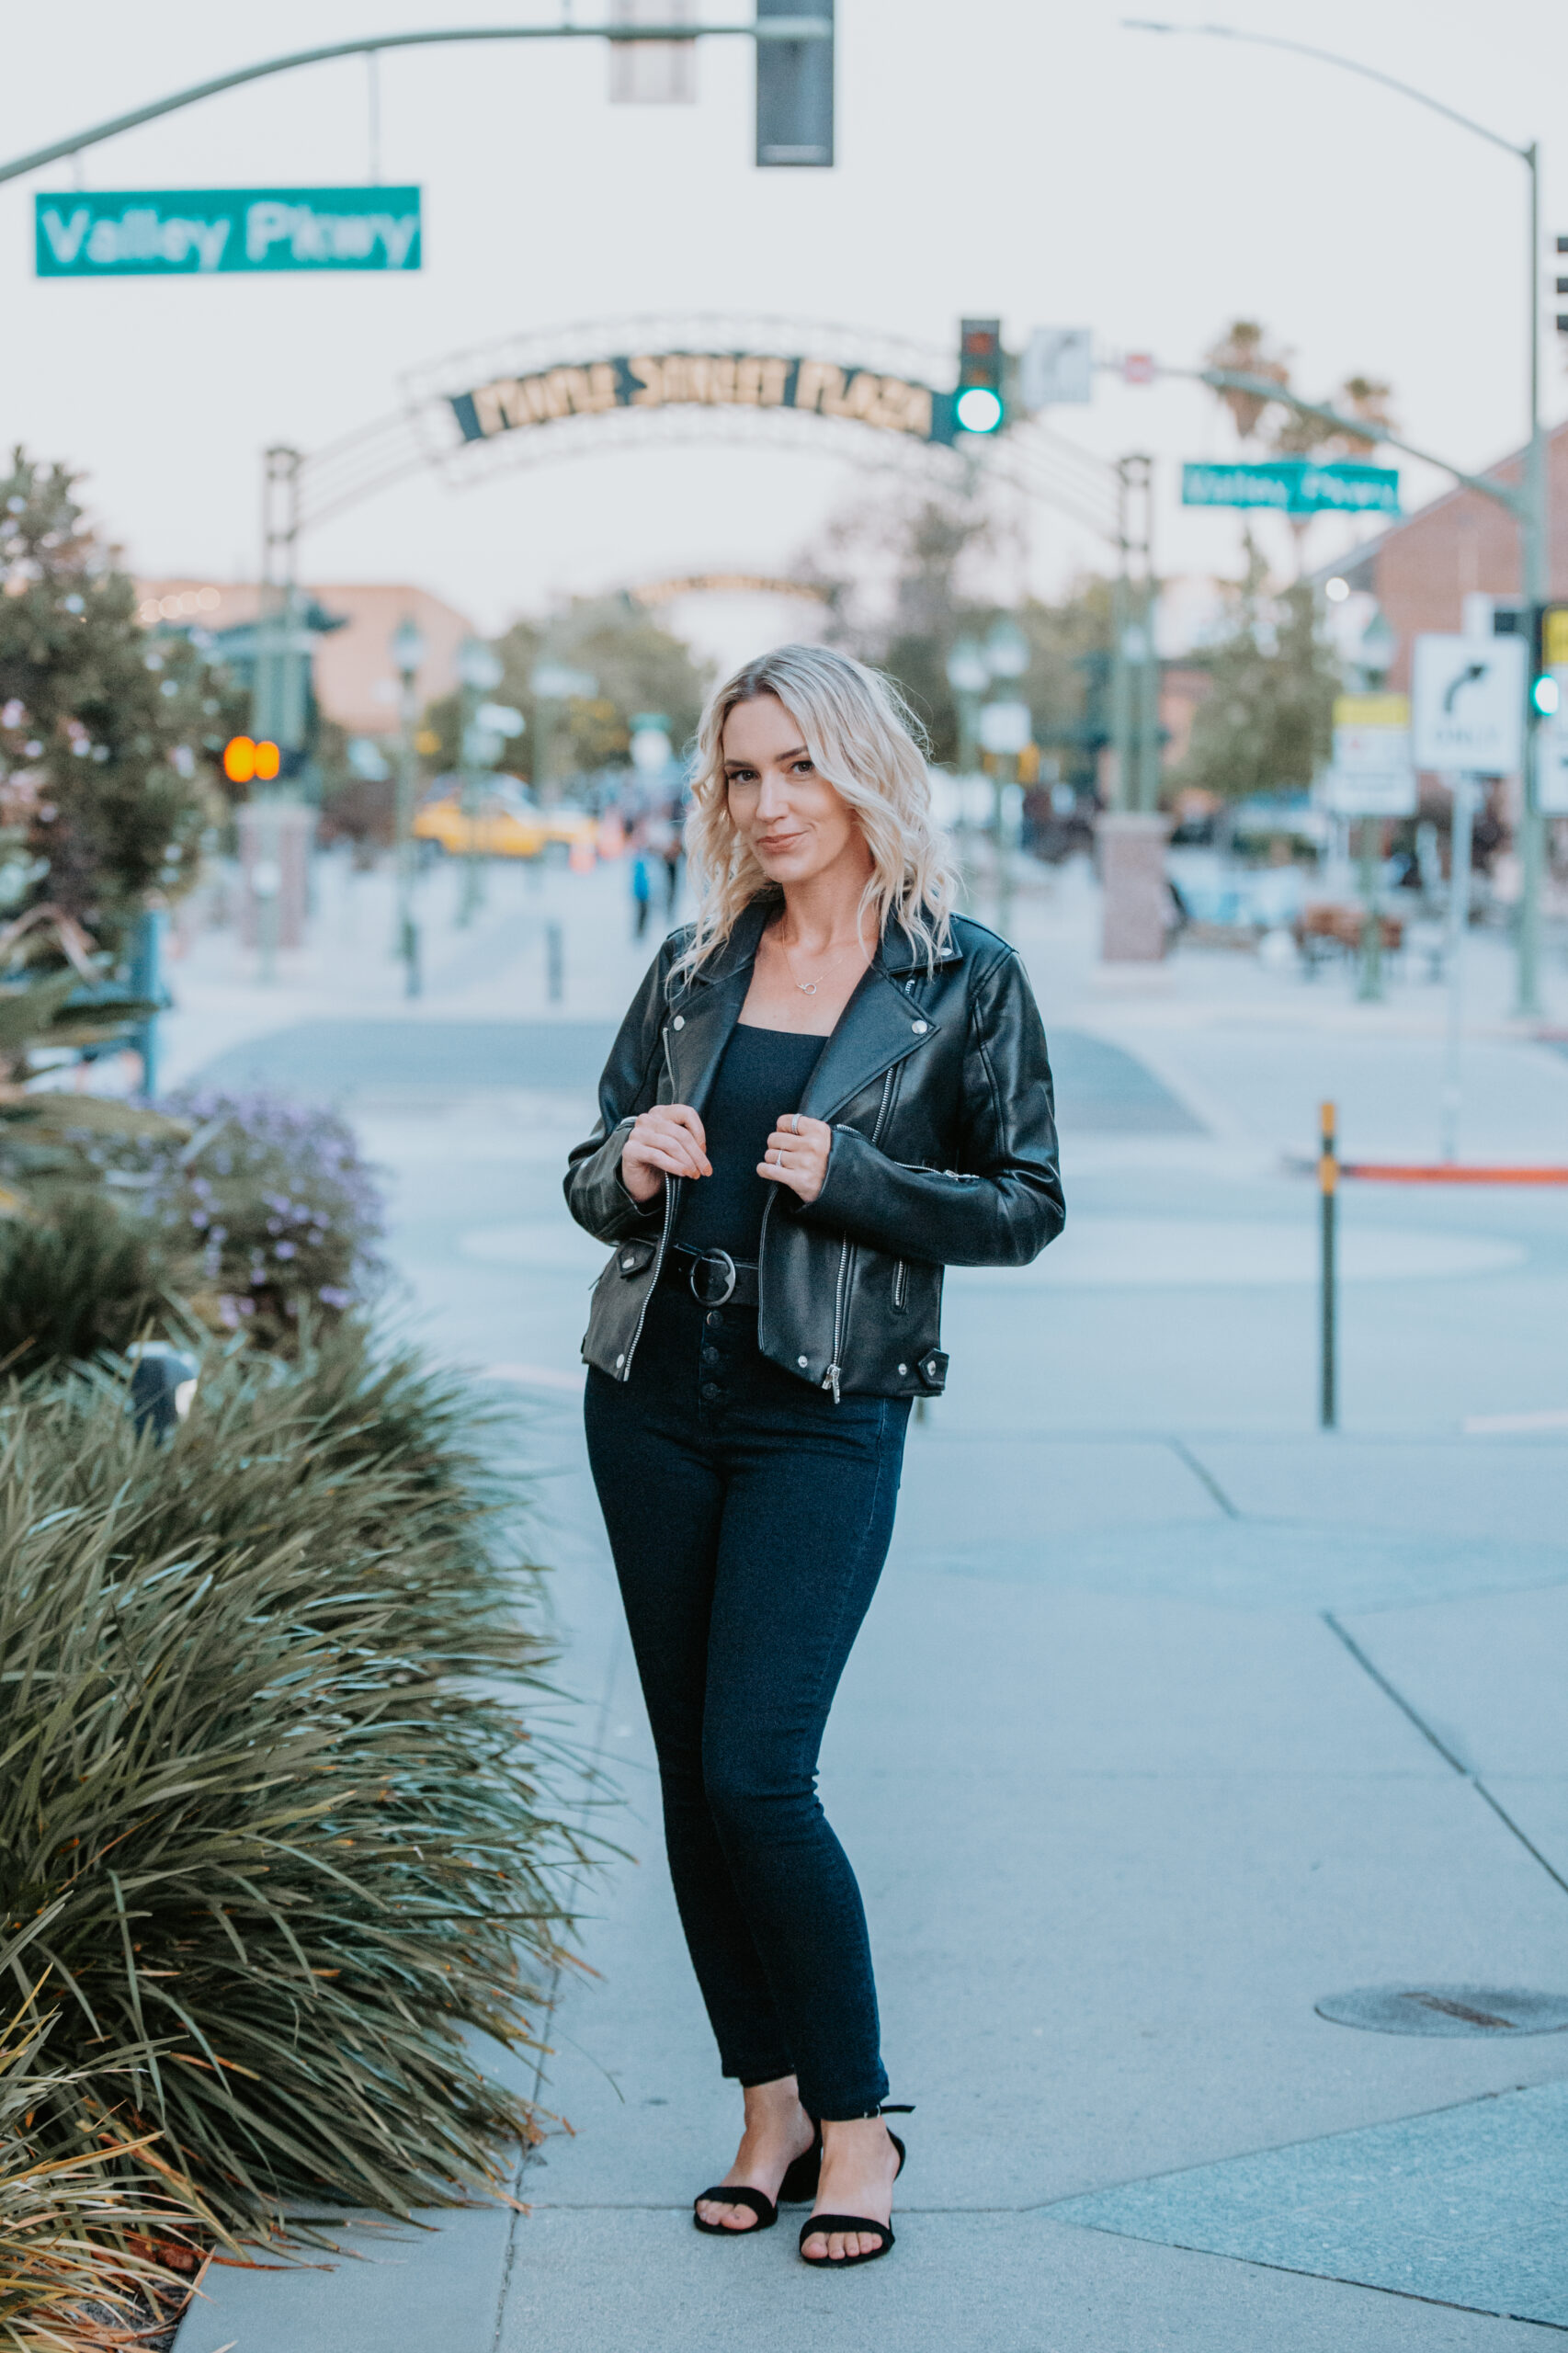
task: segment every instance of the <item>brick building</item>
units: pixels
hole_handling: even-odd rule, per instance
[[[1362,545],[1348,558],[1324,566],[1312,576],[1320,581],[1335,575],[1372,594],[1398,640],[1398,652],[1387,683],[1396,691],[1408,691],[1413,641],[1421,632],[1455,632],[1461,627],[1462,599],[1471,591],[1514,597],[1522,592],[1520,531],[1507,510],[1477,491],[1457,487]],[[1551,517],[1550,581],[1551,596],[1568,600],[1568,427],[1565,424],[1548,435],[1548,474]],[[1486,471],[1487,477],[1514,489],[1521,483],[1523,453],[1516,453]]]
[[[308,584],[301,592],[346,624],[315,641],[314,688],[322,711],[353,735],[385,736],[398,730],[400,688],[390,649],[392,634],[405,616],[413,618],[426,642],[426,656],[415,681],[419,706],[452,692],[458,685],[457,654],[463,639],[475,631],[466,616],[424,589],[393,584]],[[149,624],[162,618],[218,631],[250,625],[257,617],[259,591],[255,584],[213,584],[195,578],[138,579],[141,619]]]

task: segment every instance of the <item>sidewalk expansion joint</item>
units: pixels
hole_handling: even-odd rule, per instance
[[[1446,1744],[1412,1704],[1382,1673],[1331,1611],[1321,1612],[1324,1623],[1362,1669],[1452,1770],[1472,1789],[1524,1849],[1564,1894],[1568,1896],[1568,1881],[1559,1872],[1483,1781]]]
[[[1231,1519],[1240,1519],[1242,1514],[1213,1475],[1184,1440],[1172,1435],[1166,1442],[1177,1457],[1200,1483],[1221,1511]]]

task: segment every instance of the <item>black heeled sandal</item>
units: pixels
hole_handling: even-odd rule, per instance
[[[779,2204],[808,2202],[816,2197],[823,2150],[821,2125],[817,2123],[812,2146],[790,2162],[781,2183],[777,2203],[767,2199],[765,2193],[744,2185],[716,2186],[703,2191],[694,2202],[693,2218],[696,2228],[704,2234],[744,2239],[776,2225]],[[744,2206],[757,2216],[752,2228],[736,2230],[728,2225],[706,2222],[695,2210],[703,2202],[720,2202]]]
[[[801,2260],[813,2268],[846,2268],[881,2258],[897,2243],[891,2223],[883,2223],[870,2218],[828,2213],[813,2213],[801,2227],[799,2243]],[[835,2258],[826,2254],[815,2256],[805,2255],[805,2241],[815,2234],[876,2233],[881,2243],[869,2253],[857,2253]],[[903,2172],[906,2155],[905,2143],[889,2129],[889,2137],[899,2155],[894,2182]],[[888,2104],[878,2110],[881,2115],[913,2112],[913,2104]]]

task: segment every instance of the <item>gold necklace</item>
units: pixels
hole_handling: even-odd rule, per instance
[[[855,941],[846,944],[833,957],[817,980],[803,982],[797,977],[789,951],[784,943],[780,933],[776,931],[773,935],[783,957],[791,981],[799,992],[813,998],[818,992],[821,978],[829,973],[849,950],[850,946],[858,948],[863,957],[865,952],[863,941],[858,933]]]

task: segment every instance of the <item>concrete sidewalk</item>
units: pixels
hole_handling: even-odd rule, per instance
[[[569,2120],[519,2178],[528,2212],[447,2216],[432,2236],[359,2235],[364,2262],[296,2275],[217,2274],[177,2352],[697,2353],[887,2342],[914,2353],[1352,2353],[1520,2346],[1568,2323],[1568,2038],[1496,2031],[1450,2039],[1362,2032],[1325,2022],[1313,2004],[1356,1986],[1474,1984],[1568,1993],[1568,1589],[1563,1436],[1465,1437],[1465,1422],[1568,1406],[1568,1245],[1560,1197],[1354,1197],[1346,1217],[1365,1245],[1345,1285],[1346,1429],[1312,1430],[1312,1191],[1279,1170],[1323,1090],[1365,1105],[1366,1149],[1424,1153],[1426,1028],[1398,1005],[1358,1023],[1343,995],[1234,995],[1232,977],[1100,1005],[1062,907],[1031,952],[1043,984],[1059,965],[1062,1025],[1136,1055],[1141,1081],[1085,1052],[1067,1144],[1070,1236],[1029,1275],[955,1278],[947,1311],[951,1391],[913,1433],[894,1553],[829,1728],[823,1791],[860,1873],[873,1926],[894,2096],[916,2101],[892,2260],[833,2281],[798,2265],[791,2219],[753,2246],[699,2238],[687,2212],[733,2149],[737,2098],[720,2080],[663,1871],[651,1751],[583,1461],[574,1395],[586,1274],[559,1209],[559,1155],[585,1116],[592,1074],[562,1031],[549,1086],[388,1083],[386,1059],[341,1040],[343,1088],[373,1151],[396,1171],[397,1256],[440,1344],[497,1371],[524,1401],[574,1686],[627,1801],[619,1833],[639,1858],[601,1882],[581,1981],[552,2018],[546,2104]],[[1498,1017],[1472,1044],[1474,1149],[1568,1158],[1568,1063]],[[604,1007],[579,1003],[581,1054]]]

